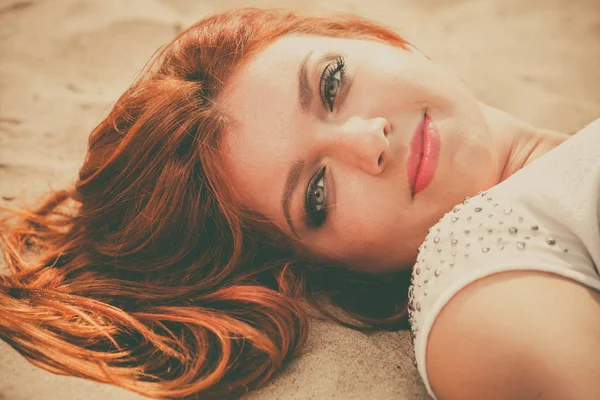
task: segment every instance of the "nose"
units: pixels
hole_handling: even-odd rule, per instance
[[[328,148],[327,152],[337,160],[347,163],[352,164],[368,173],[375,175],[379,174],[385,169],[386,165],[389,161],[390,149],[388,135],[391,130],[391,125],[387,119],[380,117],[368,119],[354,116],[335,128],[333,134],[330,132],[323,135]]]

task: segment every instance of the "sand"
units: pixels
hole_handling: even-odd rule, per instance
[[[51,188],[61,188],[73,180],[83,160],[89,132],[97,124],[155,50],[182,29],[205,15],[227,8],[245,5],[315,7],[318,1],[180,0],[110,0],[96,1],[74,0],[32,1],[0,0],[0,204],[15,206],[22,200],[31,201]],[[458,75],[482,101],[513,114],[534,125],[564,132],[575,132],[600,115],[600,0],[370,0],[336,0],[319,5],[323,9],[353,12],[391,25],[430,57]],[[247,396],[252,399],[424,399],[428,398],[411,358],[410,341],[406,332],[367,335],[324,323],[317,323],[303,355],[287,366],[278,377],[264,388]],[[0,341],[0,399],[14,400],[137,399],[142,397],[114,387],[48,373],[31,365],[5,344]]]

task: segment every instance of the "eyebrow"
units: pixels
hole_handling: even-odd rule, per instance
[[[298,235],[290,215],[290,207],[293,194],[300,180],[304,166],[304,160],[300,159],[292,163],[288,171],[282,195],[282,206],[284,217],[293,234],[298,238]],[[306,113],[310,110],[311,105],[312,93],[309,82],[308,75],[308,63],[313,52],[311,49],[302,60],[299,66],[297,77],[298,77],[298,99],[301,110]]]
[[[294,191],[297,186],[301,176],[304,165],[304,160],[296,160],[289,168],[285,183],[282,198],[282,203],[283,213],[287,223],[291,230],[294,235],[298,237],[296,230],[294,227],[290,214],[290,205],[292,197]]]
[[[308,75],[308,62],[313,52],[314,51],[310,51],[303,59],[300,64],[298,71],[298,100],[300,105],[300,109],[305,113],[309,111],[311,105],[312,93],[309,82]]]

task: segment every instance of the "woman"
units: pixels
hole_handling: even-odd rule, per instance
[[[301,346],[306,338],[309,306],[346,325],[362,329],[397,329],[406,328],[409,278],[418,248],[435,222],[464,198],[501,182],[566,140],[568,136],[536,129],[477,102],[460,83],[388,29],[356,17],[307,17],[265,10],[242,10],[209,17],[184,32],[164,48],[91,134],[87,157],[73,188],[52,194],[37,210],[13,213],[19,217],[16,227],[5,225],[4,254],[13,275],[1,277],[0,323],[2,338],[39,366],[49,370],[112,383],[151,397],[219,396],[236,395],[262,384]],[[421,133],[438,131],[439,148],[429,140],[428,151],[438,151],[437,157],[429,156],[430,173],[417,172]],[[327,302],[348,312],[339,318],[328,313]],[[29,263],[27,246],[39,253]]]

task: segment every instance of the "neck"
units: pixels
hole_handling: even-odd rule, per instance
[[[536,128],[504,112],[480,102],[480,107],[487,122],[497,150],[498,183],[502,182],[519,170],[556,147],[568,139],[570,135],[549,130]]]

